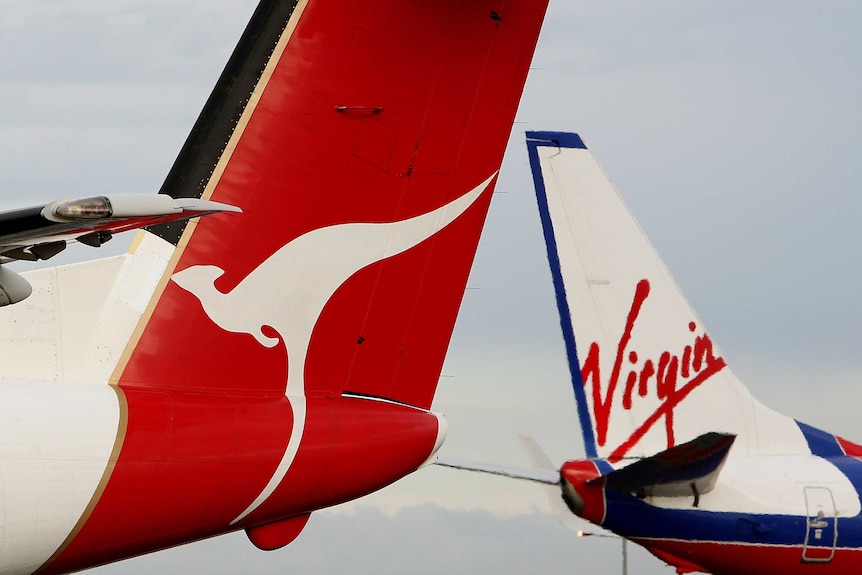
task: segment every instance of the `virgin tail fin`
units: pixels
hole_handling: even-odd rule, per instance
[[[553,132],[529,132],[526,139],[575,394],[588,456],[618,460],[650,456],[714,431],[738,436],[733,454],[809,452],[808,443],[796,422],[761,405],[735,376],[658,255],[590,151],[577,134]]]

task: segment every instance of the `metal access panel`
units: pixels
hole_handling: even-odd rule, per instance
[[[837,543],[838,532],[836,506],[831,490],[825,487],[805,486],[804,491],[807,512],[806,523],[806,530],[802,558],[803,562],[814,563],[826,563],[831,562],[834,556]]]

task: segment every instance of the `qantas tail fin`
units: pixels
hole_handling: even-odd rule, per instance
[[[738,435],[732,454],[785,453],[808,453],[810,440],[802,425],[761,405],[734,374],[630,212],[581,138],[571,133],[529,132],[527,142],[572,379],[588,455],[618,461],[624,458],[649,456],[713,431]]]
[[[546,0],[262,0],[162,187],[163,194],[236,206],[241,212],[152,227],[124,262],[110,267],[118,275],[101,316],[89,318],[95,354],[109,366],[84,371],[108,378],[118,398],[117,434],[107,467],[83,517],[50,562],[49,574],[67,571],[244,527],[255,544],[268,550],[293,540],[312,511],[365,495],[417,470],[441,446],[446,424],[429,410],[547,4]],[[122,352],[103,346],[105,339],[124,342]]]
[[[338,395],[345,393],[378,397],[423,408],[430,406],[547,3],[487,0],[418,2],[377,1],[325,2],[262,1],[162,188],[163,193],[232,202],[244,211],[236,217],[213,217],[195,224],[154,227],[152,231],[177,247],[157,292],[113,376],[121,385],[216,392]]]

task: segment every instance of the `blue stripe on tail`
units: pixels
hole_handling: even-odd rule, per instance
[[[550,216],[546,190],[538,156],[538,148],[542,146],[549,147],[587,149],[578,134],[559,132],[526,132],[527,146],[547,251],[554,287],[572,383],[577,403],[578,413],[584,440],[586,455],[590,458],[597,458],[597,452],[592,419],[589,413],[578,357],[574,331],[571,321],[571,316],[562,275],[559,255]]]

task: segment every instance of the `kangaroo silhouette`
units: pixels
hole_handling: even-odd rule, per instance
[[[225,271],[213,265],[197,265],[173,274],[171,280],[198,299],[205,313],[214,323],[226,331],[251,335],[264,347],[271,348],[277,345],[279,339],[265,335],[262,328],[268,326],[277,332],[284,342],[289,358],[285,394],[292,408],[294,417],[290,439],[276,471],[258,496],[231,524],[238,522],[260,506],[275,490],[286,474],[298,451],[306,420],[306,402],[304,380],[305,362],[312,333],[325,305],[342,284],[363,268],[401,253],[421,243],[449,225],[469,208],[487,188],[495,176],[496,172],[477,187],[453,201],[429,212],[401,221],[382,223],[347,223],[313,230],[287,243],[253,270],[229,293],[221,293],[214,283]]]

